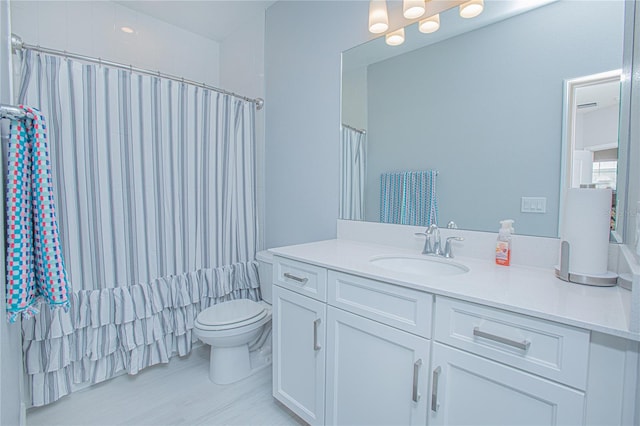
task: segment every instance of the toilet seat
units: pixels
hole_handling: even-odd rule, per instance
[[[249,299],[238,299],[221,303],[210,307],[201,312],[196,318],[195,325],[198,329],[211,331],[232,329],[241,327],[255,323],[267,316],[268,312],[264,305],[255,302]]]

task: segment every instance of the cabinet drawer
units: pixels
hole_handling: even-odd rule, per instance
[[[273,266],[273,279],[275,284],[320,301],[326,302],[327,296],[327,270],[324,268],[285,258],[275,256]]]
[[[333,306],[346,310],[419,336],[431,338],[431,322],[433,299],[431,294],[382,282],[351,275],[334,271],[328,271],[329,288],[328,303]]]
[[[483,306],[437,296],[434,335],[435,340],[478,354],[583,390],[586,388],[586,373],[588,365],[589,341],[589,331]]]

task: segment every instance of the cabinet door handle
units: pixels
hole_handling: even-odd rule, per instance
[[[317,351],[321,349],[321,347],[318,343],[318,327],[321,321],[321,319],[319,318],[314,321],[314,345],[313,347],[315,351]]]
[[[414,363],[413,378],[412,398],[414,402],[418,402],[420,397],[418,390],[419,373],[421,365],[422,365],[422,359],[419,359]]]
[[[299,277],[294,275],[290,273],[285,273],[283,274],[285,278],[293,280],[303,284],[307,282],[308,280],[308,278],[304,277]]]
[[[439,376],[442,370],[440,366],[433,370],[432,381],[431,410],[436,413],[439,407],[438,400],[438,386]]]
[[[529,349],[531,342],[526,340],[520,342],[516,341],[506,338],[482,331],[478,327],[474,327],[473,335],[479,337],[494,341],[500,343],[525,351]]]

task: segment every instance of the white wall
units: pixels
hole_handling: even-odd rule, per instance
[[[22,383],[21,331],[19,321],[13,324],[8,324],[5,319],[6,312],[5,251],[1,247],[0,252],[0,284],[2,288],[0,292],[0,425],[20,425],[24,407],[21,405]],[[12,81],[11,76],[10,37],[10,14],[8,1],[1,1],[0,6],[0,104],[11,104]],[[8,134],[8,125],[7,120],[2,120],[2,147],[6,146]],[[4,176],[4,151],[0,157],[0,176]],[[2,195],[0,199],[0,211],[4,211],[4,178],[2,185]],[[4,220],[0,226],[0,235],[4,235]]]
[[[617,145],[618,139],[619,105],[615,105],[604,108],[601,108],[594,111],[587,111],[577,115],[576,127],[580,127],[580,139],[576,139],[576,149],[587,149],[605,145]],[[575,135],[578,136],[578,131]]]
[[[261,11],[251,16],[247,17],[247,21],[238,28],[220,43],[220,86],[229,91],[253,98],[264,96],[264,49],[265,13]]]
[[[252,16],[248,17],[245,23],[220,43],[220,87],[238,94],[252,98],[265,98],[264,61],[265,13],[262,11]],[[264,221],[265,187],[264,164],[265,152],[264,148],[265,132],[264,120],[265,109],[256,111],[256,146],[257,176],[257,192],[259,232],[258,247],[264,248]]]
[[[265,49],[266,115],[266,247],[272,247],[324,239],[335,238],[338,212],[339,184],[340,86],[341,52],[368,40],[370,36],[367,30],[368,1],[279,1],[267,10]]]
[[[217,86],[220,80],[219,43],[184,30],[110,1],[37,1],[13,0],[11,6],[13,32],[21,37],[25,43],[77,53],[162,72]],[[136,31],[132,34],[126,34],[119,29],[123,26],[128,26]]]

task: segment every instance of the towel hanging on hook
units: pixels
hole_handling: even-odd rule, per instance
[[[37,313],[36,304],[40,299],[51,305],[69,309],[69,287],[60,245],[56,216],[46,125],[45,119],[36,109],[20,106],[19,108],[23,113],[23,118],[12,118],[7,156],[6,207],[6,222],[7,317],[10,322],[14,322],[20,314],[27,318]]]

